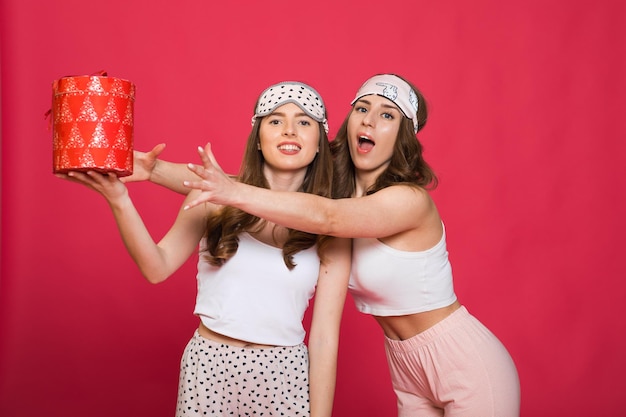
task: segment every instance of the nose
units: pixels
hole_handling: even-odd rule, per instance
[[[288,120],[285,120],[283,131],[283,135],[288,136],[294,136],[296,133],[296,121],[290,120],[286,119]]]
[[[365,113],[362,119],[362,124],[366,126],[369,126],[373,127],[374,125],[374,113],[370,111],[366,112],[368,113]]]

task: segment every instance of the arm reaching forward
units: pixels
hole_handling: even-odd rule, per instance
[[[185,186],[202,191],[197,197],[189,202],[185,209],[207,202],[236,207],[249,213],[283,226],[312,233],[343,237],[365,237],[382,238],[418,228],[428,217],[437,216],[436,209],[427,192],[421,188],[404,185],[391,186],[370,195],[357,198],[330,199],[307,193],[274,191],[234,181],[223,172],[207,144],[206,149],[198,148],[203,166],[189,164],[189,169],[198,176],[199,180],[183,182]]]

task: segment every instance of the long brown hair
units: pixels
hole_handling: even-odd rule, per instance
[[[388,167],[376,180],[374,184],[367,190],[366,194],[371,194],[391,185],[402,184],[417,186],[427,189],[433,189],[437,187],[438,181],[437,176],[425,160],[423,156],[423,147],[417,138],[411,119],[402,117],[398,134],[394,146],[394,150]],[[347,131],[348,121],[353,110],[351,110],[341,125],[335,138],[331,143],[331,150],[333,154],[335,175],[334,179],[333,194],[335,198],[347,198],[352,196],[356,188],[355,179],[355,167],[350,155]],[[418,133],[422,130],[427,121],[427,104],[423,95],[413,84],[396,75],[408,83],[415,92],[418,99]]]
[[[266,221],[234,207],[227,206],[207,217],[206,249],[203,257],[212,265],[221,266],[235,254],[238,248],[238,235],[243,232],[251,232],[260,231],[265,225]],[[331,197],[333,170],[332,158],[327,135],[322,124],[318,122],[319,128],[319,151],[312,162],[308,166],[303,183],[299,191],[327,197]],[[258,149],[260,124],[263,118],[257,118],[247,141],[243,159],[237,179],[242,183],[269,189],[269,185],[263,173],[264,160],[262,151]],[[288,229],[288,237],[282,249],[284,262],[290,270],[296,266],[292,257],[298,252],[309,248],[318,243],[317,254],[323,260],[323,250],[328,244],[330,237],[317,235],[291,229]]]

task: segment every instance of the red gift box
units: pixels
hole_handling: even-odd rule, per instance
[[[129,81],[108,76],[104,75],[78,76],[64,77],[53,82],[52,116],[53,134],[53,173],[66,173],[70,171],[85,171],[92,170],[104,173],[113,172],[119,177],[131,175],[133,171],[133,140],[135,85]]]

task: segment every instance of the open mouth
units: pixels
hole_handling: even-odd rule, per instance
[[[369,151],[375,146],[375,142],[369,138],[365,136],[360,136],[358,139],[358,148],[361,150],[365,151]]]

